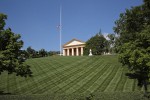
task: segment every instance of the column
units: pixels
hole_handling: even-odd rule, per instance
[[[72,48],[72,56],[74,56],[74,48]]]
[[[81,47],[81,56],[83,56],[83,47]]]
[[[63,56],[67,56],[65,54],[65,49],[63,49]]]
[[[67,49],[67,56],[69,56],[69,49]]]
[[[76,48],[77,52],[76,50],[76,55],[79,56],[79,50],[80,49]]]

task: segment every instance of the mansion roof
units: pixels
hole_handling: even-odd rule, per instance
[[[76,46],[85,45],[85,42],[75,39],[72,39],[72,40],[64,44],[63,47],[67,47]]]

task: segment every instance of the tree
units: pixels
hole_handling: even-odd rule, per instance
[[[20,58],[23,60],[21,61],[25,61],[28,57],[29,59],[29,56],[26,50],[20,50]]]
[[[114,29],[115,33],[117,34],[119,38],[118,45],[119,46],[127,42],[131,41],[135,41],[135,35],[137,35],[139,31],[140,33],[145,27],[145,25],[150,25],[150,1],[148,0],[144,0],[144,4],[140,6],[133,7],[130,9],[126,9],[126,12],[120,14],[120,18],[116,21],[115,22],[116,27],[115,25]]]
[[[58,55],[60,52],[61,51],[51,51],[47,52],[48,56]]]
[[[4,71],[8,71],[8,74],[10,74],[14,72],[17,76],[19,75],[24,77],[31,76],[32,74],[31,69],[30,71],[30,66],[24,64],[21,58],[21,55],[20,50],[23,45],[23,41],[19,39],[22,37],[18,34],[13,33],[10,28],[9,28],[5,30],[4,28],[5,24],[5,20],[7,19],[7,16],[3,14],[0,14],[0,74]]]
[[[112,49],[114,49],[115,39],[116,39],[115,34],[108,34],[107,37],[108,37],[108,41],[109,51],[111,54],[114,50]]]
[[[86,43],[86,45],[84,51],[84,55],[88,55],[89,53],[89,51],[91,48],[93,55],[100,55],[104,52],[106,41],[105,37],[100,33],[97,34],[89,39]]]
[[[123,44],[123,46],[121,48],[119,58],[120,62],[124,65],[127,65],[130,70],[131,70],[132,74],[128,74],[133,76],[135,77],[131,77],[138,80],[138,86],[142,87],[143,86],[144,86],[145,92],[146,95],[147,93],[147,86],[149,82],[150,74],[150,26],[148,26],[147,28],[137,35],[139,36],[136,37],[136,41],[131,41],[127,43]]]
[[[46,49],[41,49],[40,51],[39,49],[39,54],[42,58],[43,57],[47,56],[47,51],[44,50]]]
[[[36,55],[36,51],[29,46],[27,49],[27,51],[29,58],[34,58]]]
[[[148,0],[144,0],[144,4],[139,6],[133,7],[129,10],[128,8],[125,13],[120,14],[120,19],[115,22],[116,26],[115,28],[114,26],[114,30],[118,36],[117,39],[117,44],[116,44],[118,49],[117,49],[119,53],[119,59],[122,64],[127,66],[128,68],[131,72],[128,76],[138,80],[138,86],[142,87],[143,85],[144,87],[146,96],[147,94],[147,87],[150,77],[150,1]]]
[[[4,27],[6,23],[5,24],[5,19],[7,19],[7,16],[1,13],[0,14],[0,31],[3,31],[4,29]]]
[[[109,40],[106,39],[104,42],[104,45],[103,52],[108,53],[110,52],[110,44]]]
[[[114,46],[115,40],[115,34],[108,34],[107,36],[109,39],[109,43],[112,45],[110,46]]]

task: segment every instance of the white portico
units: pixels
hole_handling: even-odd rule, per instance
[[[84,53],[83,49],[85,46],[85,42],[79,41],[81,40],[73,39],[72,40],[63,45],[63,56],[83,56],[83,51]]]

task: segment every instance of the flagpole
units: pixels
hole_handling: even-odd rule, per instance
[[[62,18],[61,20],[62,15],[61,17],[62,9],[60,5],[60,57],[61,55],[61,50],[62,52],[61,47],[61,39],[62,35],[61,37],[62,31],[62,22],[61,24]]]

